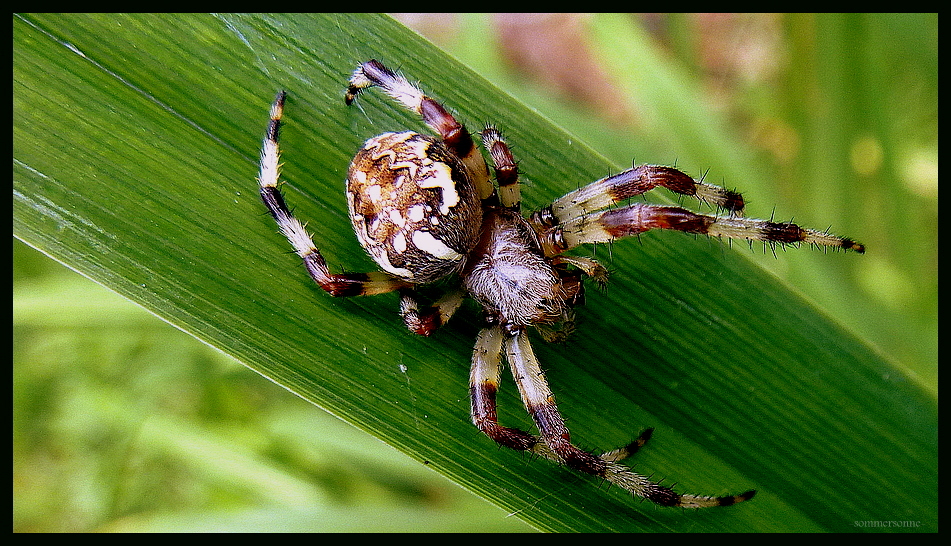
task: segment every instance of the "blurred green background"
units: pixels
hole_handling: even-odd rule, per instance
[[[937,15],[645,15],[641,16],[485,15],[440,16],[413,14],[398,17],[514,96],[543,113],[616,162],[676,163],[692,175],[710,169],[720,182],[750,197],[749,216],[775,216],[851,236],[867,245],[869,253],[829,269],[821,252],[804,249],[773,254],[756,245],[749,254],[937,392]],[[394,450],[316,408],[132,304],[14,240],[14,531],[199,530],[497,530],[531,530],[525,524],[475,497]],[[666,62],[668,88],[641,89],[637,73],[617,73],[617,59],[603,58],[603,42],[642,38],[657,42]],[[719,130],[701,135],[677,132],[678,116],[709,115]],[[710,111],[700,113],[676,111],[679,93],[701,93]],[[669,117],[645,119],[636,108],[639,101],[670,102]],[[731,162],[754,162],[763,174],[755,181],[730,178]],[[702,155],[696,140],[720,148],[715,156]],[[801,172],[822,173],[823,179],[802,180]]]

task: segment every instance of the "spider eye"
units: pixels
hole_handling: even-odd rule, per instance
[[[461,160],[452,154],[437,139],[412,132],[384,133],[368,140],[350,163],[347,181],[347,195],[350,218],[361,245],[384,271],[413,283],[431,282],[459,268],[464,258],[477,244],[481,219],[481,204],[470,176]]]

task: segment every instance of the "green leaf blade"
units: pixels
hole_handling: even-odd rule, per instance
[[[431,339],[416,338],[401,328],[394,297],[332,300],[313,285],[259,203],[254,175],[269,102],[279,87],[290,91],[283,146],[288,199],[333,265],[357,271],[372,268],[349,228],[342,186],[349,155],[370,135],[422,124],[377,94],[366,94],[356,108],[343,106],[343,84],[356,62],[372,57],[393,61],[473,126],[491,119],[503,124],[531,181],[525,201],[537,206],[616,167],[390,20],[378,16],[222,16],[30,16],[14,20],[14,235],[242,362],[289,390],[370,432],[545,530],[856,530],[852,521],[913,518],[936,531],[936,486],[930,477],[936,461],[936,403],[883,358],[770,276],[717,243],[669,234],[613,245],[609,263],[617,272],[607,293],[592,293],[580,314],[579,334],[565,348],[535,345],[577,442],[595,449],[611,449],[647,426],[659,427],[651,446],[637,457],[640,470],[667,476],[683,491],[709,495],[759,488],[757,500],[729,509],[687,513],[648,507],[561,468],[498,449],[468,423],[467,367],[481,316],[473,305]],[[506,384],[499,400],[505,422],[529,427],[513,386]],[[362,28],[359,40],[345,29]],[[836,253],[829,260],[856,258]]]

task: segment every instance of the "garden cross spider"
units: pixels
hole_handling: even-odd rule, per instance
[[[543,335],[570,330],[573,307],[581,301],[583,275],[604,284],[608,272],[593,259],[562,254],[584,243],[606,242],[654,229],[666,229],[711,236],[764,241],[772,245],[807,243],[864,252],[864,247],[855,241],[791,224],[742,218],[743,200],[741,194],[695,180],[672,167],[644,165],[604,178],[571,192],[525,218],[521,215],[517,164],[499,130],[491,126],[480,132],[482,143],[492,160],[496,184],[491,181],[488,165],[466,128],[439,103],[375,59],[359,65],[351,76],[345,99],[350,105],[360,92],[376,85],[403,106],[419,115],[439,138],[409,132],[384,133],[368,140],[349,165],[346,193],[350,218],[359,242],[384,272],[332,274],[302,223],[292,214],[279,189],[279,131],[286,95],[281,91],[273,104],[261,156],[259,182],[262,199],[315,282],[332,296],[372,295],[395,291],[400,295],[400,313],[408,329],[426,337],[453,315],[467,294],[483,305],[487,325],[478,335],[472,358],[470,380],[471,418],[476,427],[501,446],[531,452],[605,480],[660,505],[698,508],[733,504],[753,498],[755,491],[720,497],[679,494],[618,463],[650,439],[650,428],[628,446],[596,456],[575,446],[528,340],[527,327],[536,326]],[[503,352],[509,364],[522,399],[539,432],[539,436],[497,423],[496,399]],[[706,216],[679,207],[637,203],[607,207],[660,186],[711,203],[729,216]],[[453,288],[429,306],[418,303],[414,288],[455,274]]]

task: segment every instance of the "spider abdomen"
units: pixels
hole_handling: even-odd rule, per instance
[[[367,141],[351,162],[347,180],[347,197],[350,217],[356,234],[362,246],[384,271],[411,283],[428,283],[457,270],[478,241],[481,218],[481,202],[465,165],[434,138],[412,132],[382,134]]]

